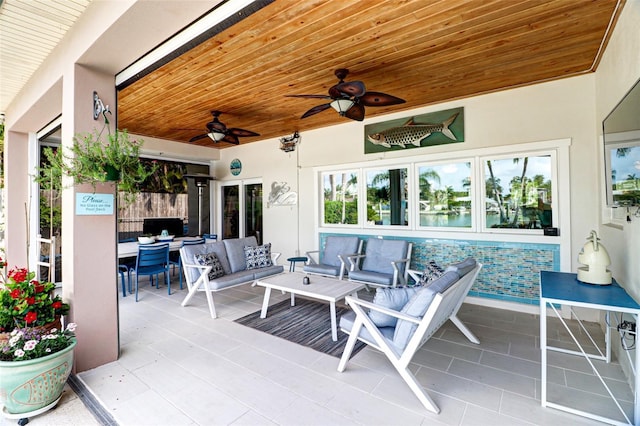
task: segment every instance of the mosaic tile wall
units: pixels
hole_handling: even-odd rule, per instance
[[[489,241],[479,241],[452,239],[398,238],[385,236],[384,239],[404,239],[413,242],[411,269],[421,270],[431,259],[442,267],[470,256],[483,264],[483,268],[469,294],[471,296],[488,298],[527,304],[539,305],[539,270],[560,271],[560,246],[555,244],[514,243]],[[340,234],[322,233],[320,237],[321,248],[327,236]],[[370,236],[361,234],[359,237],[366,241]]]

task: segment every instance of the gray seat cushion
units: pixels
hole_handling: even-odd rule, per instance
[[[281,265],[273,265],[271,266],[254,269],[250,271],[254,273],[254,279],[258,279],[266,276],[278,274],[283,272],[284,270],[283,266]]]
[[[444,274],[427,287],[422,287],[407,303],[403,308],[401,312],[416,318],[422,318],[428,309],[436,294],[443,292],[459,280],[458,274],[454,271],[444,272]],[[393,340],[397,348],[404,349],[413,335],[418,325],[405,320],[398,320],[395,329]]]
[[[390,240],[374,238],[368,238],[366,245],[366,255],[360,269],[363,271],[375,272],[385,274],[393,274],[394,271],[390,261],[395,261],[407,258],[409,243],[403,240]],[[398,264],[401,276],[404,272],[405,264]]]
[[[220,290],[232,286],[248,282],[254,280],[254,274],[253,270],[244,270],[217,278],[214,280],[209,281],[210,288],[214,290]]]
[[[351,332],[355,321],[356,315],[354,311],[349,311],[340,317],[339,324],[339,328],[346,331]],[[394,328],[392,327],[378,327],[378,329],[391,346],[394,346],[392,340],[393,340]],[[369,331],[363,326],[359,334],[359,338],[369,343],[377,346],[373,337]]]
[[[369,283],[390,286],[393,284],[393,272],[389,273],[383,273],[361,270],[355,270],[349,272],[349,279],[351,280],[368,282]]]
[[[305,265],[303,269],[304,272],[324,275],[339,276],[340,267],[321,264],[312,264],[310,265]]]

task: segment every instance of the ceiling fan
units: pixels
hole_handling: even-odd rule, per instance
[[[190,139],[189,142],[193,142],[208,137],[216,143],[222,141],[237,145],[239,145],[239,137],[259,136],[259,134],[251,131],[237,128],[227,128],[224,123],[220,122],[218,118],[221,114],[221,112],[214,109],[211,113],[213,117],[213,121],[206,123],[207,133],[196,136]]]
[[[340,81],[328,90],[328,95],[284,95],[290,97],[325,99],[330,99],[331,101],[327,103],[313,107],[301,116],[302,119],[318,113],[330,108],[334,108],[340,115],[353,120],[362,121],[365,115],[365,106],[388,106],[407,102],[400,98],[380,92],[366,91],[365,84],[361,81],[357,81],[345,82],[344,80],[349,73],[349,69],[336,69],[335,74]]]

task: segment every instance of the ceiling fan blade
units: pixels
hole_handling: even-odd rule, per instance
[[[365,94],[366,90],[364,83],[361,81],[354,81],[350,82],[341,83],[335,86],[338,91],[342,93],[346,94],[351,97],[359,97]]]
[[[400,104],[407,102],[400,98],[387,94],[379,92],[375,92],[369,91],[360,97],[360,101],[363,105],[368,106],[384,106]]]
[[[331,97],[326,95],[316,95],[306,94],[302,94],[300,95],[285,95],[285,97],[290,97],[305,98],[324,99],[331,99]]]
[[[240,143],[238,137],[232,134],[227,134],[222,140],[223,142],[227,142],[235,145],[239,145]]]
[[[202,134],[197,136],[196,136],[190,139],[189,142],[194,142],[198,140],[203,139],[208,137],[208,134]]]
[[[306,112],[301,116],[301,119],[305,118],[323,111],[331,107],[332,106],[329,103],[316,106],[312,108]]]
[[[331,99],[336,99],[345,97],[345,95],[337,89],[338,84],[337,84],[333,86],[328,90],[329,95]]]
[[[209,133],[216,131],[219,133],[224,133],[226,130],[226,126],[222,123],[218,121],[212,121],[208,123],[207,122],[206,127]]]
[[[346,117],[353,120],[359,121],[363,121],[365,114],[365,110],[364,105],[363,105],[359,103],[355,103],[351,108],[346,111],[345,116]]]
[[[248,130],[236,128],[230,128],[232,129],[228,129],[228,134],[230,134],[238,137],[242,137],[259,136],[259,133],[256,133]]]

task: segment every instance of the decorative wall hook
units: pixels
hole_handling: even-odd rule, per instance
[[[99,97],[96,91],[94,91],[93,94],[93,120],[97,120],[100,115],[101,114],[106,110],[108,110],[108,106],[106,109],[104,104],[102,101]]]
[[[300,143],[300,136],[297,130],[292,134],[294,135],[284,137],[279,140],[281,144],[280,149],[285,152],[291,152],[295,151],[296,145]]]

